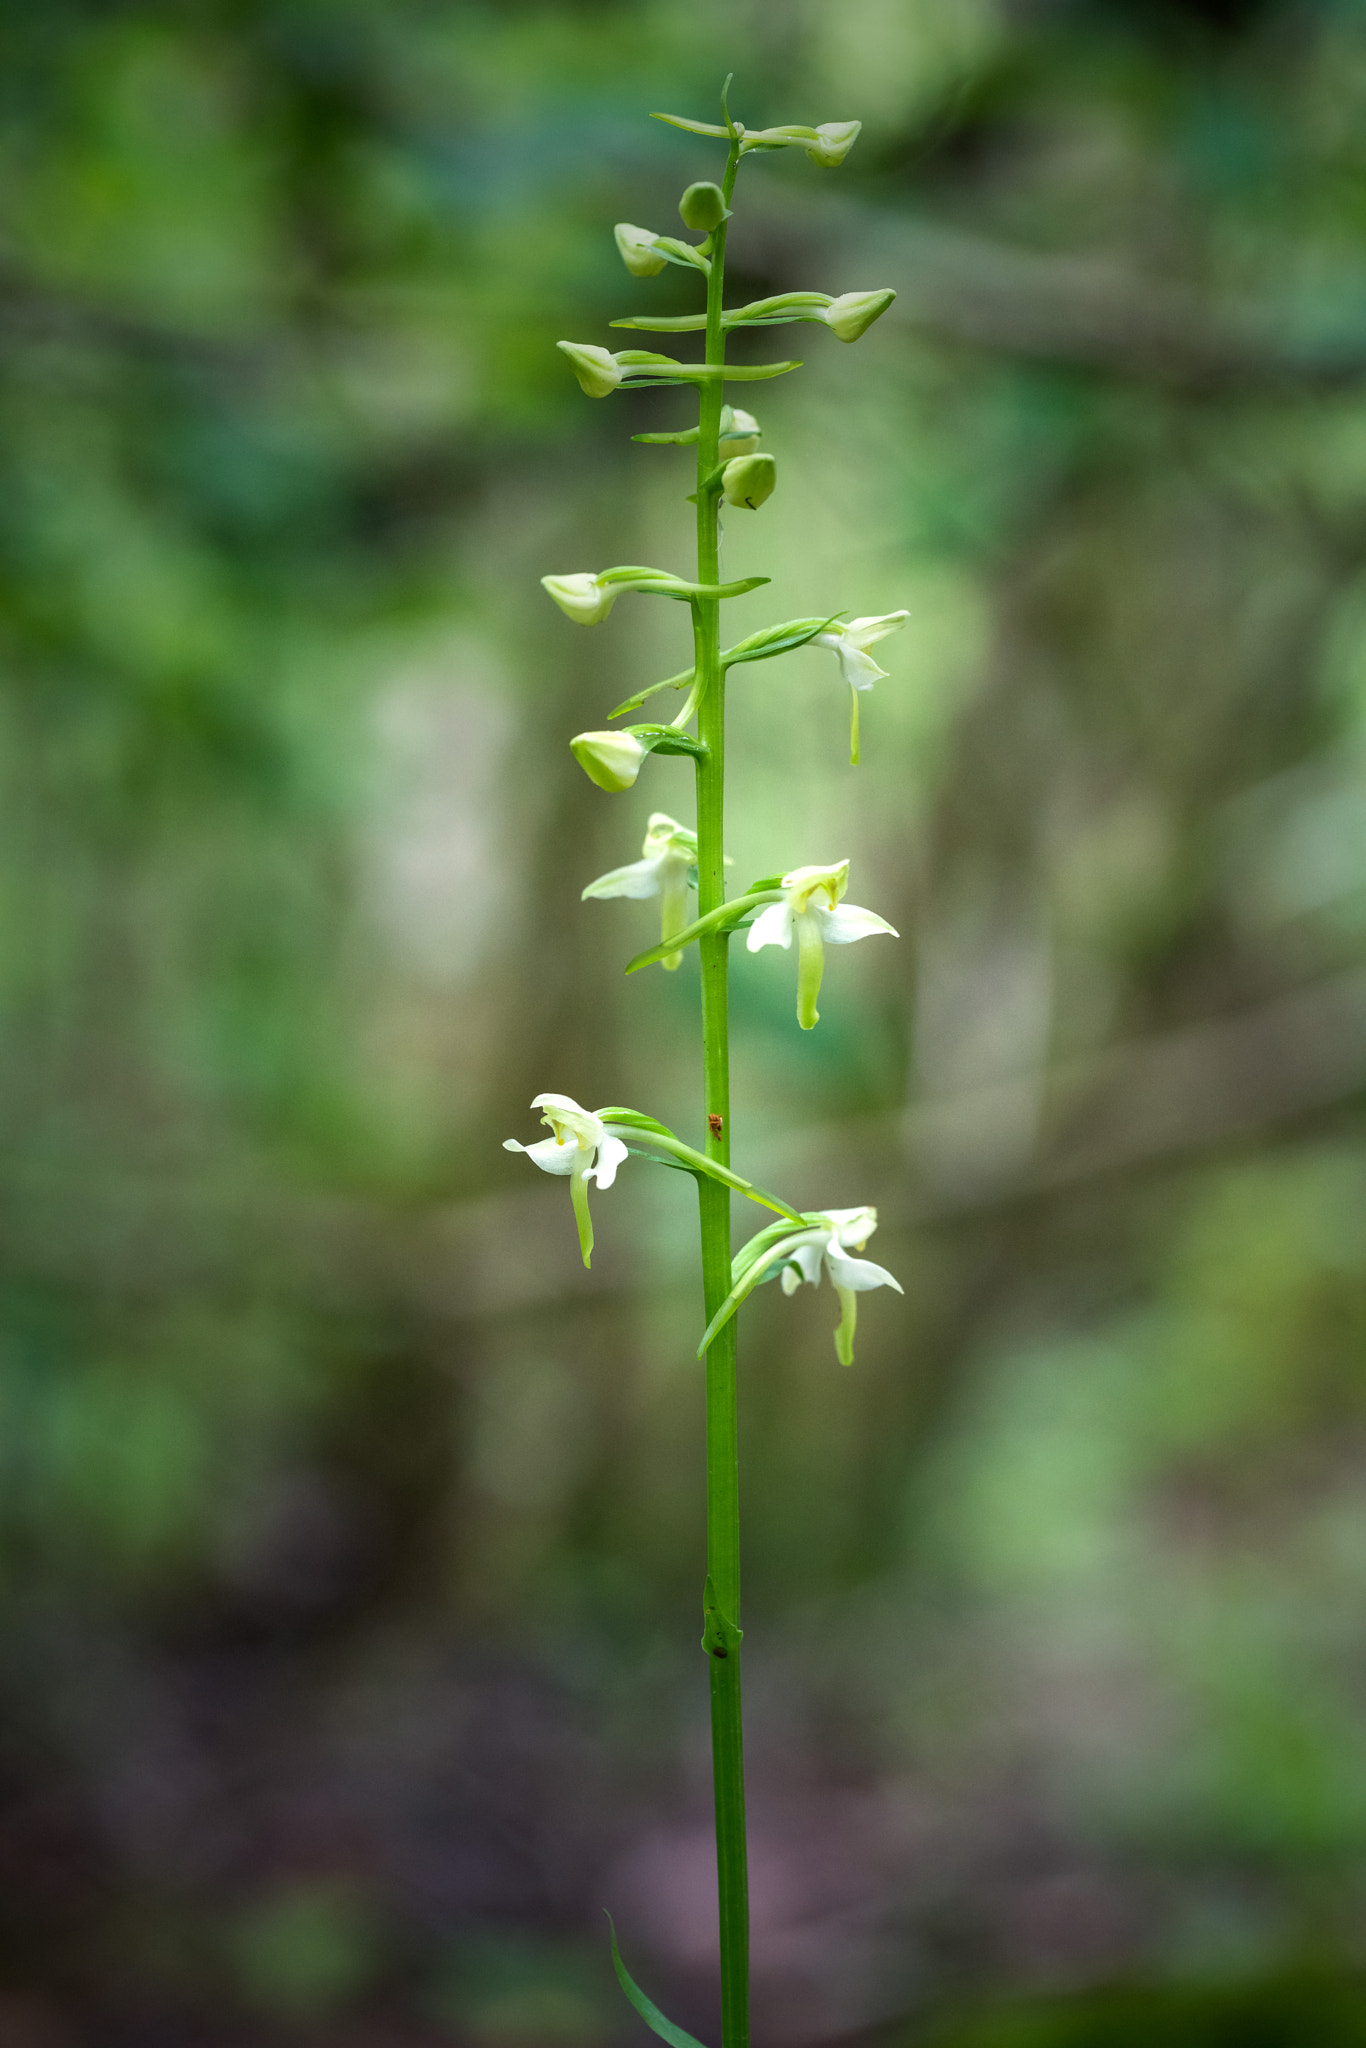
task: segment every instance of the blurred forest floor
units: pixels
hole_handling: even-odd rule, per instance
[[[906,1303],[869,1296],[851,1373],[833,1364],[828,1299],[756,1296],[741,1337],[757,2040],[981,2048],[1330,2048],[1366,2039],[1366,19],[1355,0],[825,0],[427,5],[426,0],[52,0],[0,12],[0,2036],[5,2048],[573,2048],[637,2034],[610,1981],[599,1908],[616,1911],[632,1966],[680,2021],[715,2039],[705,1688],[698,1653],[702,1443],[687,1191],[632,1170],[597,1205],[599,1253],[583,1275],[563,1194],[499,1150],[543,1087],[697,1126],[693,972],[621,978],[649,913],[577,900],[584,881],[635,856],[649,809],[688,810],[686,763],[660,762],[610,803],[574,768],[564,740],[680,661],[678,607],[623,604],[601,633],[573,635],[536,588],[540,573],[689,558],[679,457],[628,439],[682,422],[676,393],[584,401],[552,344],[607,340],[610,317],[692,306],[681,271],[639,284],[617,262],[614,220],[669,229],[683,184],[716,171],[709,145],[646,120],[656,107],[711,119],[725,71],[744,121],[864,120],[839,173],[768,157],[744,168],[732,243],[734,295],[895,286],[897,303],[854,353],[805,328],[807,368],[756,398],[780,489],[727,539],[728,573],[774,577],[735,617],[911,609],[864,713],[863,766],[844,766],[847,706],[828,656],[802,652],[735,682],[731,828],[737,875],[852,855],[853,888],[906,935],[831,961],[819,1032],[795,1032],[789,962],[736,957],[736,1161],[806,1206],[875,1202]]]

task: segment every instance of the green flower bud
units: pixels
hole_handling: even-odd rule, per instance
[[[807,143],[805,147],[809,160],[824,167],[838,167],[850,151],[861,129],[861,121],[847,121],[819,124],[815,131],[816,141]]]
[[[728,215],[722,190],[712,182],[698,182],[690,185],[681,197],[678,210],[684,225],[691,230],[704,232],[715,229]]]
[[[559,576],[545,576],[540,579],[543,586],[565,615],[576,623],[587,626],[595,625],[606,619],[620,591],[614,587],[604,587],[590,571]]]
[[[587,395],[600,398],[611,394],[623,381],[622,369],[611,352],[601,346],[559,341],[556,345],[569,359],[581,388]]]
[[[656,245],[658,238],[653,232],[625,223],[617,223],[614,229],[616,243],[625,266],[632,275],[642,277],[655,275],[666,267],[667,258],[658,252]]]
[[[889,288],[877,291],[847,293],[834,299],[820,316],[840,340],[851,343],[859,338],[893,301],[897,293]]]
[[[587,731],[570,740],[571,750],[584,771],[595,784],[606,791],[617,793],[632,787],[649,750],[629,731]]]
[[[757,421],[752,415],[742,409],[724,405],[721,412],[719,441],[722,456],[741,456],[755,453],[761,436],[761,430]]]
[[[776,485],[776,463],[772,456],[765,454],[748,454],[735,457],[726,464],[722,476],[722,495],[728,504],[755,509],[771,495]]]

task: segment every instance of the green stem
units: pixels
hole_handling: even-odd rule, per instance
[[[749,1927],[739,1640],[730,1635],[709,1654],[720,1928],[723,2048],[749,2048],[748,1965]],[[706,1353],[707,1570],[723,1620],[739,1630],[740,1594],[736,1325],[732,1317]],[[704,916],[724,903],[724,672],[720,663],[719,601],[694,600],[695,664],[699,692],[698,733],[709,751],[696,761],[699,911]],[[707,1156],[729,1165],[727,935],[712,930],[700,938]],[[701,386],[697,476],[698,583],[719,584],[717,498],[702,486],[717,464],[723,380],[719,375]],[[730,1292],[730,1197],[722,1184],[698,1178],[705,1311],[710,1323]],[[726,357],[722,314],[726,225],[724,220],[714,232],[707,300],[706,363],[720,366]],[[731,146],[722,190],[729,207],[739,160],[739,145]]]

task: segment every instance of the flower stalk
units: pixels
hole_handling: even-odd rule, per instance
[[[779,480],[755,417],[724,400],[728,381],[761,381],[801,367],[795,362],[734,366],[725,357],[730,329],[804,319],[825,325],[843,342],[857,341],[895,294],[795,292],[727,312],[724,301],[726,248],[738,166],[748,154],[795,147],[826,169],[842,163],[860,131],[856,120],[748,131],[728,113],[726,81],[720,126],[668,114],[658,118],[727,146],[722,182],[690,184],[678,208],[685,228],[706,237],[697,245],[624,222],[614,232],[628,274],[644,280],[672,262],[705,281],[705,312],[665,318],[635,316],[612,325],[705,334],[701,361],[565,341],[559,344],[584,392],[595,399],[659,385],[692,386],[698,394],[697,425],[635,436],[652,445],[694,448],[696,564],[690,577],[638,565],[544,577],[545,590],[570,621],[583,627],[602,624],[623,592],[665,596],[690,606],[692,666],[634,693],[607,716],[620,718],[663,689],[687,690],[686,703],[669,725],[650,723],[581,732],[570,742],[579,764],[599,788],[614,794],[632,790],[654,752],[690,755],[695,771],[695,827],[655,811],[639,858],[587,884],[583,897],[660,898],[660,939],[629,962],[628,973],[656,964],[674,971],[695,944],[700,985],[703,1135],[698,1150],[648,1115],[619,1107],[588,1111],[563,1094],[537,1096],[553,1136],[530,1145],[506,1141],[547,1173],[567,1176],[585,1266],[593,1248],[588,1186],[606,1190],[630,1155],[692,1173],[697,1182],[705,1327],[706,1531],[702,1645],[709,1671],[719,1905],[723,2048],[749,2048],[749,1923],[742,1709],[737,1329],[741,1305],[755,1286],[781,1275],[785,1293],[827,1275],[842,1301],[835,1346],[840,1363],[852,1362],[857,1293],[898,1283],[884,1268],[855,1257],[876,1225],[875,1210],[798,1210],[732,1169],[728,1010],[729,942],[746,928],[749,952],[797,943],[797,1013],[802,1029],[814,1028],[826,946],[895,931],[875,912],[844,903],[848,860],[766,874],[728,902],[725,869],[726,694],[729,671],[816,643],[835,652],[854,701],[853,760],[858,760],[857,693],[884,675],[866,648],[905,621],[905,612],[858,618],[844,627],[840,611],[770,625],[722,649],[721,605],[767,582],[761,577],[720,580],[721,507],[759,512]],[[626,1970],[612,1933],[612,1958],[623,1991],[646,2024],[675,2048],[701,2048],[654,2005]],[[780,1218],[731,1257],[731,1194],[765,1205]],[[696,887],[697,915],[688,920],[688,890]]]

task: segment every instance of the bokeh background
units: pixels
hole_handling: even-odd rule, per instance
[[[911,611],[864,712],[864,766],[845,765],[847,695],[817,650],[735,672],[730,824],[737,876],[852,855],[853,888],[905,936],[831,956],[819,1030],[797,1033],[790,958],[737,954],[736,1160],[804,1206],[875,1202],[905,1297],[865,1296],[856,1367],[835,1365],[832,1294],[762,1292],[743,1322],[743,1433],[757,2030],[765,2048],[859,2036],[970,2048],[1366,2040],[1366,942],[1366,12],[1352,0],[489,0],[45,0],[0,18],[0,2035],[8,2048],[580,2048],[644,2038],[610,1981],[600,1907],[613,1907],[635,1970],[676,2017],[715,2041],[705,1673],[700,1653],[702,1399],[690,1184],[632,1163],[596,1206],[600,1250],[584,1275],[563,1190],[499,1149],[544,1087],[698,1126],[695,970],[621,978],[652,907],[577,901],[584,881],[635,855],[651,808],[690,814],[687,764],[654,761],[626,797],[593,790],[564,741],[688,655],[685,611],[630,598],[592,635],[570,628],[536,588],[541,572],[690,559],[687,457],[628,440],[688,420],[686,392],[583,399],[552,344],[607,340],[611,316],[692,306],[686,275],[631,281],[612,248],[615,219],[669,229],[678,192],[719,158],[648,111],[712,118],[723,74],[747,123],[862,117],[864,136],[837,174],[790,153],[745,164],[731,242],[734,295],[894,285],[897,304],[854,350],[798,327],[802,373],[752,393],[782,480],[761,514],[732,516],[726,568],[774,580],[728,613],[739,631],[810,610]]]

